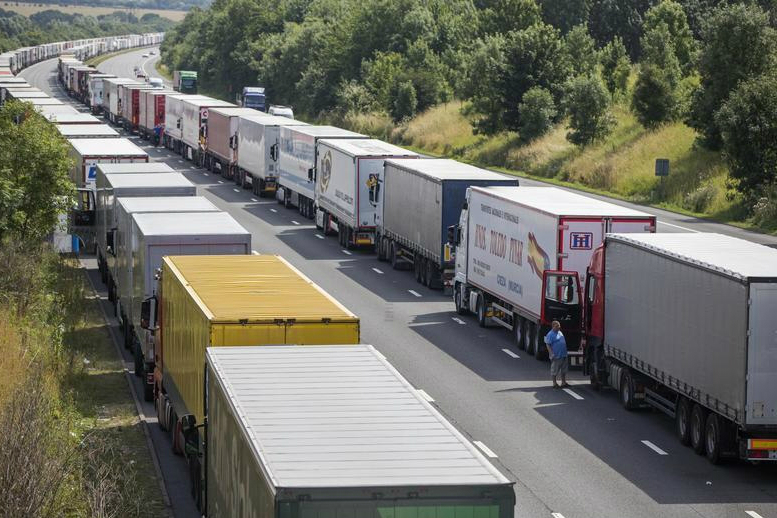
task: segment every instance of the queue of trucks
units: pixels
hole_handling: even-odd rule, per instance
[[[142,88],[122,90],[120,78],[105,77],[102,91],[126,96],[125,108],[145,98],[156,120],[160,101],[164,106],[163,144],[235,181],[297,208],[326,234],[338,233],[342,247],[367,246],[398,269],[411,268],[417,280],[431,288],[450,288],[458,314],[475,313],[478,325],[507,327],[517,346],[544,360],[543,336],[554,319],[561,323],[573,358],[596,388],[614,387],[627,410],[649,405],[675,418],[678,439],[715,463],[727,457],[753,461],[777,460],[777,339],[777,250],[716,234],[657,234],[655,216],[556,188],[519,186],[516,179],[449,160],[433,159],[344,130],[251,112],[211,98],[174,93],[155,95]],[[160,426],[170,433],[174,451],[186,457],[197,507],[207,516],[308,516],[324,509],[352,515],[428,515],[459,508],[477,516],[512,517],[516,499],[510,482],[372,347],[360,344],[360,319],[281,257],[252,254],[252,235],[230,216],[196,194],[196,186],[164,164],[153,164],[126,139],[91,135],[91,129],[72,129],[73,181],[81,191],[71,222],[73,234],[92,227],[99,267],[135,361],[135,374],[144,378],[144,398],[154,401]],[[0,81],[0,93],[34,102],[46,98],[15,96],[12,84]]]

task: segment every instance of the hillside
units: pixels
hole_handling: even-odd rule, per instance
[[[145,14],[154,14],[175,22],[181,21],[186,16],[186,11],[167,9],[157,9],[115,6],[78,5],[70,2],[61,4],[51,3],[1,2],[0,8],[23,15],[28,17],[33,14],[47,10],[56,10],[70,15],[77,14],[95,17],[102,15],[109,15],[115,12],[120,12],[133,15],[138,18],[142,18]]]

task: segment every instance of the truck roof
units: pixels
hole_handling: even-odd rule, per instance
[[[296,132],[315,137],[324,138],[339,138],[348,137],[357,138],[362,137],[366,138],[367,136],[332,126],[312,125],[306,125],[304,126],[294,126],[290,128]]]
[[[44,97],[46,98],[27,98],[21,99],[25,102],[27,102],[35,106],[47,106],[55,105],[60,106],[65,104],[61,101],[54,98]]]
[[[82,156],[112,156],[116,155],[135,156],[148,156],[146,152],[128,139],[124,138],[89,138],[85,139],[70,139],[69,141],[72,147]]]
[[[658,233],[654,234],[607,234],[607,240],[620,241],[664,255],[677,258],[682,261],[741,280],[767,279],[777,282],[777,250],[769,247],[741,239],[714,233]]]
[[[299,120],[267,114],[262,112],[257,112],[256,110],[252,110],[256,114],[242,115],[241,118],[255,123],[260,125],[269,126],[309,126],[309,124]]]
[[[157,197],[121,197],[117,198],[118,204],[122,206],[127,213],[154,212],[203,212],[220,211],[217,207],[205,197],[199,196],[161,196]]]
[[[133,216],[142,234],[146,236],[218,235],[249,235],[248,231],[243,228],[231,215],[225,212],[203,212],[201,213],[140,213]]]
[[[17,99],[23,99],[46,98],[51,98],[48,94],[38,89],[33,88],[27,89],[14,89],[12,88],[8,90],[7,96]]]
[[[557,216],[594,216],[617,217],[635,217],[652,218],[650,214],[605,201],[593,198],[555,187],[518,187],[496,186],[494,187],[473,187],[472,190],[476,190],[495,197],[536,209],[543,212]]]
[[[215,107],[208,111],[211,113],[217,113],[228,117],[241,116],[250,116],[258,112],[251,108],[240,107],[236,106],[230,106],[228,107]]]
[[[370,345],[300,347],[299,346],[213,347],[207,349],[207,358],[257,459],[276,488],[317,488],[488,485],[508,486],[513,484],[430,404],[422,398],[409,382]]]
[[[103,81],[118,85],[135,84],[139,82],[134,79],[122,77],[115,77],[111,78],[103,78]]]
[[[111,173],[105,175],[106,182],[115,189],[133,187],[152,187],[157,188],[180,187],[194,187],[193,183],[180,173],[174,172],[170,173],[145,173],[133,174]]]
[[[155,173],[175,173],[176,171],[166,163],[160,162],[149,162],[145,163],[97,163],[97,169],[103,174],[107,174],[128,173],[132,174]]]
[[[58,105],[40,105],[36,106],[36,110],[51,121],[56,122],[63,121],[63,123],[74,120],[73,117],[77,115],[85,117],[87,116],[92,117],[95,121],[100,122],[97,118],[87,114],[79,112],[76,109],[69,105],[60,104]],[[83,120],[91,121],[92,119],[80,119]]]
[[[237,107],[234,104],[224,101],[204,96],[199,98],[183,99],[183,102],[187,104],[199,107]]]
[[[60,134],[67,138],[93,136],[103,136],[107,137],[114,136],[118,137],[119,133],[107,124],[57,124],[56,127]]]
[[[419,157],[418,153],[375,139],[323,139],[318,142],[324,144],[340,151],[352,157],[365,157],[398,156]]]
[[[237,255],[233,256],[173,256],[167,258],[182,279],[196,295],[203,310],[216,320],[227,321],[246,319],[251,322],[269,319],[291,319],[320,322],[324,317],[339,322],[355,322],[359,319],[352,313],[281,257],[272,255]]]
[[[420,158],[422,159],[387,159],[386,163],[402,169],[413,171],[424,176],[440,180],[514,180],[515,178],[502,174],[486,170],[450,159]]]

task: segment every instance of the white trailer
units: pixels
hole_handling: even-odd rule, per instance
[[[122,138],[90,138],[86,139],[70,139],[70,156],[76,161],[71,171],[71,178],[78,188],[95,188],[98,163],[144,163],[149,161],[148,154],[128,139]]]
[[[88,85],[87,104],[93,113],[97,113],[101,112],[103,108],[104,91],[104,79],[114,78],[117,76],[110,74],[101,74],[93,74],[89,76]]]
[[[116,124],[120,124],[121,100],[119,92],[119,86],[127,84],[140,84],[136,81],[129,78],[103,78],[103,111],[106,115],[111,123]]]
[[[181,153],[182,148],[183,128],[183,120],[184,100],[189,99],[208,99],[208,97],[201,95],[177,94],[175,95],[167,95],[165,98],[165,106],[164,139],[165,147],[172,150],[177,153]]]
[[[316,218],[316,226],[326,234],[333,232],[337,233],[341,246],[348,248],[355,246],[375,246],[377,210],[378,204],[375,187],[383,182],[383,169],[385,160],[393,158],[419,158],[417,153],[374,139],[323,139],[318,141],[318,165],[315,186]]]
[[[241,116],[238,121],[238,142],[236,151],[238,169],[236,173],[236,182],[243,187],[250,187],[255,195],[262,196],[276,192],[279,172],[280,128],[284,126],[308,126],[304,122],[281,117],[257,113],[249,116]]]
[[[279,188],[276,194],[278,201],[287,207],[296,206],[302,215],[311,219],[315,216],[314,208],[317,155],[317,143],[319,139],[358,138],[369,138],[363,135],[331,126],[282,126],[280,131],[281,141],[279,164]]]
[[[257,110],[241,107],[216,107],[209,110],[206,122],[206,136],[204,165],[208,170],[216,173],[227,179],[234,179],[237,160],[238,136],[238,122],[241,117],[255,115]]]
[[[234,104],[204,96],[203,98],[193,98],[183,99],[182,112],[182,135],[181,139],[183,144],[182,155],[187,159],[192,160],[197,166],[202,165],[205,149],[205,144],[207,140],[207,123],[209,115],[209,109],[216,107],[236,107]]]
[[[119,138],[119,133],[108,124],[62,124],[58,122],[56,128],[63,137],[68,139],[81,138]]]
[[[454,301],[457,313],[475,312],[481,328],[492,322],[513,331],[517,346],[540,359],[547,359],[547,351],[541,340],[553,320],[560,321],[574,365],[581,364],[582,303],[580,286],[594,251],[608,232],[655,232],[656,216],[552,187],[472,187],[468,191],[458,226],[449,233],[456,246],[455,261]]]

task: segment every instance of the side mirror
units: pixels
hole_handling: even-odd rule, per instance
[[[140,323],[142,329],[151,330],[155,328],[156,324],[157,300],[157,296],[152,296],[142,301],[141,308]]]
[[[308,181],[313,182],[315,178],[314,171],[314,170],[315,169],[312,168],[308,169]]]
[[[115,236],[117,229],[113,228],[106,233],[106,247],[111,255],[115,255]]]
[[[447,242],[452,245],[459,245],[458,239],[459,235],[458,229],[459,229],[458,225],[452,225],[447,228]]]
[[[273,161],[277,161],[278,159],[278,143],[274,144],[270,147],[270,156]]]

